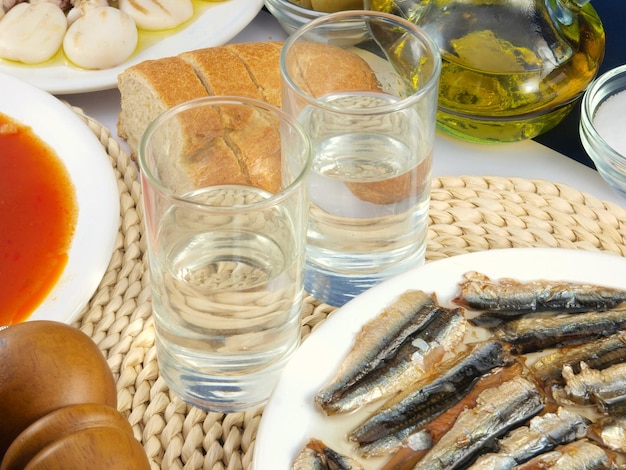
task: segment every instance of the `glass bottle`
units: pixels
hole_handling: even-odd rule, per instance
[[[604,55],[605,37],[601,20],[589,2],[584,0],[370,0],[365,3],[370,9],[392,13],[416,23],[438,44],[443,59],[439,93],[438,125],[443,131],[465,139],[482,142],[510,142],[534,137],[554,127],[569,113],[587,86],[596,75]]]

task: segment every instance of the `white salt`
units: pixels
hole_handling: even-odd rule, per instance
[[[626,155],[626,90],[611,96],[601,104],[595,115],[593,120],[594,126],[598,132],[608,145],[622,155]]]

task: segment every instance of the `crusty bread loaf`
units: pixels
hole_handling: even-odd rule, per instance
[[[279,63],[281,43],[261,42],[234,44],[186,52],[174,57],[144,62],[129,68],[118,76],[118,85],[121,96],[121,111],[118,121],[118,134],[127,141],[135,157],[139,141],[148,124],[162,112],[178,103],[202,96],[217,95],[232,95],[258,98],[276,106],[281,106],[281,92]],[[194,156],[178,162],[179,174],[168,176],[181,185],[186,178],[189,184],[198,186],[215,183],[258,184],[272,192],[280,188],[280,138],[267,122],[257,117],[247,116],[256,120],[256,127],[244,129],[233,124],[227,136],[217,136],[224,140],[224,151],[209,158]],[[379,85],[374,74],[365,61],[351,53],[329,45],[314,46],[301,55],[303,67],[316,67],[317,78],[306,84],[318,96],[327,92],[329,82],[339,83],[346,90],[380,90]],[[180,145],[189,147],[188,152],[194,151],[191,142],[209,138],[201,129],[202,125],[210,128],[209,123],[181,123],[183,133],[189,135]],[[347,68],[346,63],[351,68],[345,73],[337,72]]]
[[[216,95],[228,95],[252,97],[280,106],[280,90],[279,57],[282,43],[245,43],[201,49],[176,56],[142,62],[127,69],[118,76],[118,86],[121,97],[121,110],[117,125],[118,135],[127,141],[134,158],[136,155],[139,141],[148,124],[164,111],[182,102],[203,96]],[[241,57],[251,58],[261,54],[263,59],[250,65],[245,64]]]
[[[166,110],[185,101],[205,96],[218,95],[244,96],[267,101],[280,107],[280,91],[278,68],[281,43],[242,43],[199,50],[157,60],[146,61],[126,69],[117,79],[121,97],[121,112],[118,119],[118,135],[126,140],[131,150],[132,157],[136,158],[139,142],[149,123]],[[231,119],[228,135],[212,135],[210,117],[197,118],[191,122],[180,122],[181,133],[188,137],[179,141],[170,140],[173,155],[188,155],[177,162],[176,171],[161,175],[165,182],[180,191],[210,184],[255,184],[275,193],[280,187],[280,138],[267,122],[257,116],[249,115]],[[199,156],[202,140],[212,139],[212,154],[204,152]],[[264,59],[248,66],[240,57],[251,58],[261,53]],[[249,119],[255,119],[255,126],[246,130],[242,126]],[[223,112],[213,116],[219,121],[226,119]]]

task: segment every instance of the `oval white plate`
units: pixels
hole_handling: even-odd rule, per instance
[[[256,438],[254,460],[254,469],[289,470],[293,461],[309,438],[316,437],[338,451],[348,453],[350,448],[343,436],[355,423],[352,417],[327,419],[313,405],[313,396],[335,372],[341,360],[351,349],[355,335],[364,323],[379,313],[407,289],[418,289],[436,293],[441,304],[449,306],[465,271],[477,270],[495,278],[510,277],[520,280],[544,279],[582,281],[617,287],[626,288],[626,279],[622,275],[626,270],[626,258],[614,255],[578,250],[530,248],[483,251],[449,258],[430,263],[385,282],[360,295],[345,305],[324,322],[305,341],[290,361],[264,411]],[[365,464],[366,469],[380,468],[380,460],[373,459]]]
[[[29,320],[47,319],[69,323],[73,322],[92,296],[106,271],[112,255],[119,226],[120,213],[117,181],[106,151],[88,126],[66,105],[51,95],[31,85],[13,77],[0,73],[0,112],[31,128],[44,141],[53,148],[65,165],[75,187],[79,213],[75,232],[69,254],[68,263],[60,279],[45,300],[30,316]]]
[[[0,60],[0,71],[21,78],[42,89],[54,94],[64,94],[96,91],[114,88],[117,86],[117,76],[128,67],[142,61],[176,55],[182,52],[201,48],[221,45],[229,41],[254,19],[263,6],[263,0],[225,0],[211,5],[192,23],[186,28],[167,37],[150,47],[137,53],[124,63],[113,68],[102,70],[88,70],[62,65],[23,66]]]

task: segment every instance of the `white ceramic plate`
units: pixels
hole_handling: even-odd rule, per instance
[[[114,88],[117,86],[117,76],[128,67],[142,61],[176,55],[182,52],[207,47],[222,45],[234,37],[253,20],[263,6],[263,0],[224,0],[224,1],[212,3],[197,19],[186,28],[170,36],[166,36],[159,42],[136,54],[128,61],[113,68],[102,70],[84,70],[79,68],[63,65],[24,66],[0,60],[0,71],[21,78],[42,89],[54,94],[64,94],[96,91]]]
[[[379,313],[407,289],[417,289],[437,293],[439,302],[449,306],[465,271],[477,270],[495,278],[511,277],[521,280],[546,279],[584,281],[622,288],[626,288],[626,257],[578,250],[530,248],[518,249],[492,250],[453,257],[430,263],[379,285],[358,296],[336,312],[307,338],[289,363],[264,411],[255,443],[254,470],[289,470],[296,456],[311,437],[317,437],[340,452],[348,452],[349,446],[342,437],[355,423],[355,416],[326,418],[313,405],[313,396],[335,372],[341,360],[351,348],[356,334],[364,323]],[[371,459],[364,468],[380,468],[380,460]]]
[[[106,271],[112,255],[119,226],[120,213],[117,180],[106,152],[91,130],[69,107],[51,95],[16,78],[0,73],[0,112],[23,124],[30,126],[39,137],[54,149],[65,165],[75,187],[79,213],[75,232],[70,249],[68,262],[62,276],[48,296],[32,314],[28,320],[48,319],[68,323],[73,322],[92,296]]]

